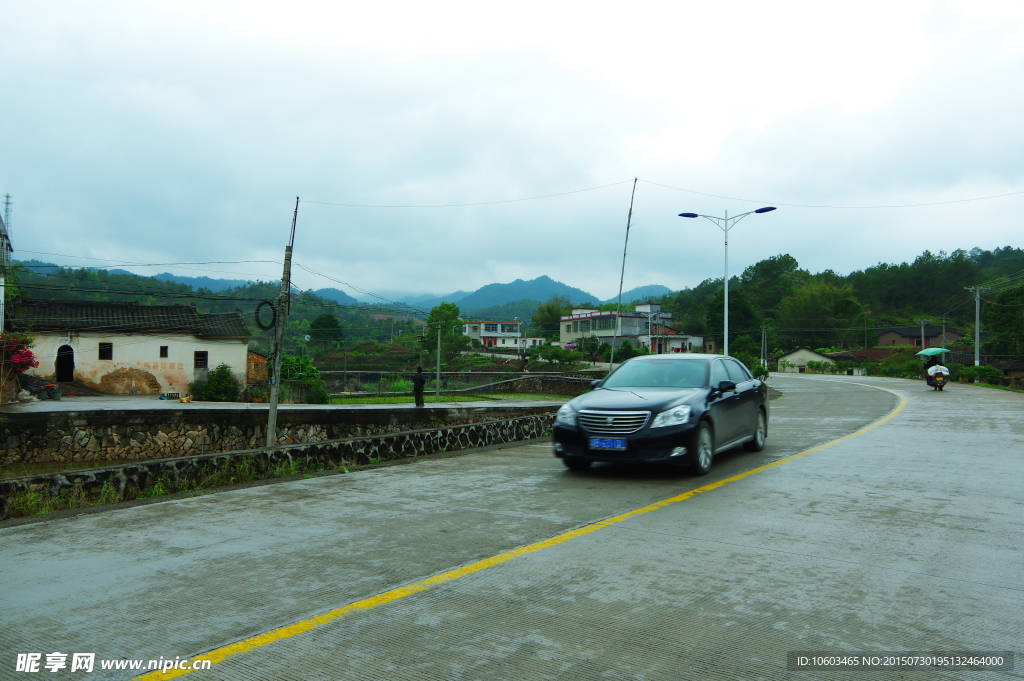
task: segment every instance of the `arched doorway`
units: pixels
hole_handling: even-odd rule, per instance
[[[74,351],[72,347],[68,345],[63,345],[58,349],[55,370],[56,382],[72,382],[74,379],[74,370],[75,366],[74,357]]]

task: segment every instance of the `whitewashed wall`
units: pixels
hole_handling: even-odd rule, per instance
[[[223,363],[229,366],[237,379],[244,385],[246,378],[248,345],[246,341],[201,339],[189,334],[159,333],[107,334],[88,332],[63,335],[57,333],[39,332],[32,334],[36,342],[32,349],[41,365],[29,374],[50,379],[55,379],[57,352],[62,345],[70,345],[74,352],[74,379],[104,392],[119,394],[154,394],[171,392],[186,393],[189,384],[204,373],[194,368],[194,351],[207,351],[209,370]],[[100,342],[113,343],[113,360],[98,360]],[[160,346],[168,346],[168,357],[160,358]]]

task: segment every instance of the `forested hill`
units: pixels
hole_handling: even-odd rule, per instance
[[[921,318],[936,326],[943,321],[964,333],[974,333],[974,295],[964,288],[983,284],[991,288],[985,294],[983,325],[987,350],[1007,354],[1024,354],[1024,250],[1008,246],[990,251],[975,248],[970,251],[958,250],[950,254],[925,252],[910,263],[880,264],[842,276],[830,270],[813,274],[800,267],[796,259],[786,253],[771,257],[747,267],[741,275],[730,279],[730,337],[750,336],[760,343],[761,326],[768,327],[771,344],[786,348],[797,346],[859,346],[873,330],[888,327],[917,327]],[[663,308],[675,316],[677,328],[689,333],[721,336],[723,291],[722,279],[709,279],[696,286],[663,297]]]
[[[276,302],[280,291],[280,282],[249,282],[215,292],[205,288],[128,273],[91,269],[72,269],[35,261],[17,264],[7,282],[6,298],[124,302],[136,302],[141,305],[194,305],[198,311],[209,313],[240,311],[258,346],[266,349],[270,344],[270,333],[259,329],[254,317],[255,309],[262,300]],[[342,322],[345,341],[376,340],[417,330],[420,325],[409,316],[409,311],[356,303],[347,306],[314,293],[295,291],[293,298],[287,333],[286,349],[293,352],[304,345],[303,338],[312,320],[325,313],[334,314]]]

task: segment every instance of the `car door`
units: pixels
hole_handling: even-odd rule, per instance
[[[730,391],[723,394],[718,394],[710,400],[709,406],[715,430],[715,439],[716,449],[740,436],[739,426],[737,422],[737,411],[740,406],[739,393]],[[733,381],[726,366],[724,359],[717,359],[712,362],[710,382],[712,389],[716,389],[720,382],[726,380]]]
[[[757,382],[745,367],[737,360],[730,358],[725,361],[727,370],[731,378],[737,385],[737,395],[736,400],[739,404],[734,412],[737,420],[737,433],[736,438],[752,434],[754,430],[759,402],[760,395],[757,389]]]

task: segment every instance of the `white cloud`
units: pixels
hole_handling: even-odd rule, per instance
[[[312,200],[378,204],[466,203],[540,195],[641,178],[718,194],[791,203],[864,204],[936,201],[1024,189],[1020,171],[1022,98],[1016,85],[1024,58],[1024,12],[1014,3],[641,3],[637,5],[533,3],[499,7],[474,3],[103,3],[37,3],[5,8],[6,36],[0,56],[9,67],[0,119],[7,134],[0,189],[16,196],[15,247],[144,262],[280,258],[296,193]],[[428,210],[347,208],[302,204],[295,259],[365,288],[441,292],[545,274],[608,298],[616,290],[630,186],[626,185],[542,201]],[[1013,219],[1024,201],[1013,198],[936,208],[881,211],[829,211],[789,208],[742,222],[733,234],[733,271],[777,252],[790,252],[810,268],[844,271],[944,248],[1018,244]],[[626,284],[692,285],[721,272],[721,234],[711,225],[674,217],[683,209],[714,213],[753,205],[639,185]],[[334,285],[300,274],[303,287]],[[252,266],[269,278],[279,276],[277,266]]]

